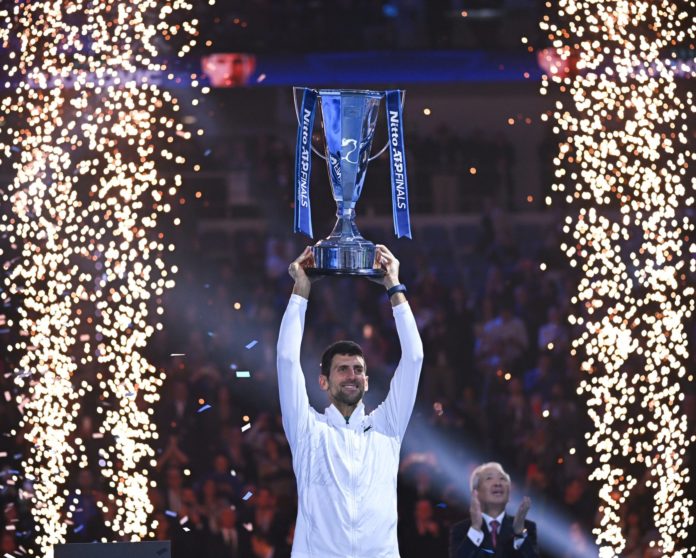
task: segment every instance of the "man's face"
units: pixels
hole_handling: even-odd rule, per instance
[[[505,475],[501,471],[494,467],[487,467],[481,471],[478,484],[478,494],[481,504],[485,511],[486,506],[490,505],[499,506],[504,506],[508,503],[510,491],[510,483]]]
[[[362,398],[368,386],[368,381],[364,359],[357,355],[344,355],[338,354],[333,356],[330,371],[328,378],[322,374],[320,378],[320,386],[327,392],[332,402],[336,401],[348,405],[356,405]]]

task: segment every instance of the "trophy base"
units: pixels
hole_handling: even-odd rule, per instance
[[[373,243],[362,238],[354,238],[348,241],[330,237],[321,241],[312,247],[316,267],[306,269],[307,275],[382,277],[386,274],[383,269],[374,267],[375,247]]]
[[[305,273],[309,276],[352,276],[380,278],[384,276],[387,273],[382,269],[373,268],[367,269],[339,269],[317,268],[306,268]]]

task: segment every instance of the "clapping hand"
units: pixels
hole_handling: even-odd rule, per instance
[[[514,517],[513,522],[513,532],[516,534],[520,534],[524,531],[525,527],[525,520],[528,512],[531,506],[531,501],[529,497],[525,496],[522,501]]]
[[[474,489],[472,493],[472,497],[470,503],[470,515],[471,525],[474,529],[478,531],[482,531],[483,519],[480,500],[479,501],[478,490]]]

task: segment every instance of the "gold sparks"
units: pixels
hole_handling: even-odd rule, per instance
[[[599,483],[600,514],[595,533],[602,558],[621,556],[626,544],[622,521],[637,486],[646,485],[653,495],[653,517],[658,536],[650,543],[667,556],[691,556],[694,550],[683,545],[694,520],[684,488],[691,480],[683,458],[692,440],[687,425],[681,383],[693,380],[684,368],[688,357],[685,325],[694,310],[693,288],[687,284],[689,250],[693,248],[693,227],[685,211],[693,202],[693,183],[686,177],[695,157],[686,147],[687,115],[694,110],[691,93],[680,99],[676,76],[684,74],[684,66],[674,54],[678,46],[693,44],[693,1],[562,0],[547,4],[555,13],[544,16],[541,26],[551,45],[551,68],[541,87],[544,94],[553,82],[561,96],[555,107],[556,132],[561,138],[555,162],[557,182],[551,186],[576,213],[566,218],[565,231],[571,239],[562,245],[572,265],[583,273],[573,302],[579,310],[569,319],[583,331],[573,344],[573,351],[582,353],[585,378],[577,392],[585,395],[594,430],[586,435],[593,454],[588,461],[594,468],[589,478]]]
[[[197,21],[190,18],[191,4],[177,0],[72,0],[68,2],[37,1],[16,3],[10,10],[1,11],[0,38],[10,57],[3,71],[11,93],[0,101],[0,164],[11,168],[14,179],[1,196],[6,209],[0,219],[0,229],[13,253],[5,255],[6,287],[19,315],[19,341],[8,349],[18,356],[17,385],[23,390],[17,401],[24,413],[21,427],[30,449],[23,465],[25,476],[33,482],[36,545],[43,556],[57,543],[64,542],[74,506],[68,506],[66,482],[70,473],[91,463],[83,440],[76,436],[76,418],[84,412],[89,394],[98,401],[95,412],[101,423],[95,437],[102,441],[98,463],[109,487],[108,500],[99,504],[117,540],[138,540],[148,535],[148,517],[152,509],[147,493],[153,451],[149,443],[158,436],[149,418],[164,377],[140,353],[159,324],[150,324],[151,313],[161,314],[161,295],[173,285],[174,270],[162,257],[173,248],[156,229],[163,215],[171,211],[170,198],[176,193],[181,177],[165,178],[157,168],[186,162],[174,153],[177,144],[190,135],[172,115],[180,109],[176,99],[153,81],[168,68],[154,61],[177,35],[178,56],[185,56],[197,42]]]

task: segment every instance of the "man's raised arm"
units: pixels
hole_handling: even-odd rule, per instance
[[[389,295],[401,348],[401,358],[391,382],[388,395],[373,415],[377,428],[402,438],[405,432],[414,406],[423,359],[423,347],[415,319],[405,296],[405,287],[399,283],[399,262],[385,246],[377,245],[376,262],[387,271],[381,282],[385,287]]]
[[[289,273],[295,281],[293,291],[281,323],[277,347],[277,363],[279,392],[283,426],[291,448],[294,448],[297,440],[306,427],[309,416],[309,402],[306,390],[305,378],[300,363],[300,352],[305,316],[311,285],[311,281],[304,272],[304,268],[312,263],[312,254],[308,246],[303,252],[289,267]]]

